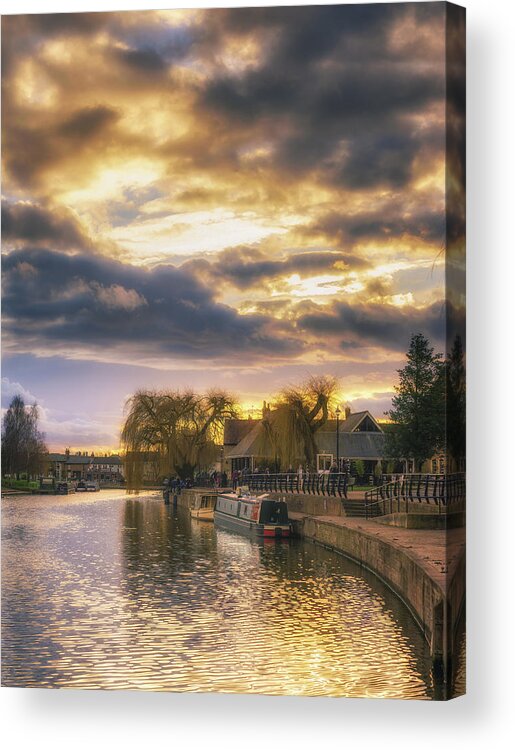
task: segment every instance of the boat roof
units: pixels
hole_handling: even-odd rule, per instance
[[[258,495],[260,496],[252,495],[243,495],[243,494],[239,496],[235,493],[223,493],[218,496],[220,497],[232,500],[237,500],[245,502],[255,503],[269,497],[268,494]]]

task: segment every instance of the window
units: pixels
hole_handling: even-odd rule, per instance
[[[365,416],[365,417],[354,431],[357,432],[377,432],[381,431],[378,428],[370,418],[369,416]]]
[[[318,472],[327,471],[329,470],[333,461],[333,454],[317,454],[317,468]]]

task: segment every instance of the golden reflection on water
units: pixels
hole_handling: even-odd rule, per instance
[[[5,498],[3,512],[3,684],[13,686],[95,688],[408,698],[433,698],[428,649],[423,637],[400,602],[377,579],[346,559],[304,541],[258,543],[190,519],[186,511],[164,506],[158,495],[129,498],[113,491],[91,496]]]

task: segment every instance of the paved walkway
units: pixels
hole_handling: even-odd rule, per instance
[[[457,565],[465,549],[465,528],[442,530],[427,530],[407,529],[381,525],[372,520],[340,516],[316,516],[317,521],[330,523],[358,531],[364,534],[378,538],[402,550],[430,575],[433,580],[445,591],[447,582],[451,580]],[[291,520],[300,520],[308,514],[290,512]]]

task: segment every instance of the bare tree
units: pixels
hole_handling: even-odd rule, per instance
[[[29,477],[40,472],[43,453],[48,452],[44,442],[44,434],[38,430],[39,412],[37,404],[26,406],[21,396],[17,394],[12,400],[3,420],[2,429],[2,465],[4,474],[14,474],[18,478],[21,473],[25,473]]]

